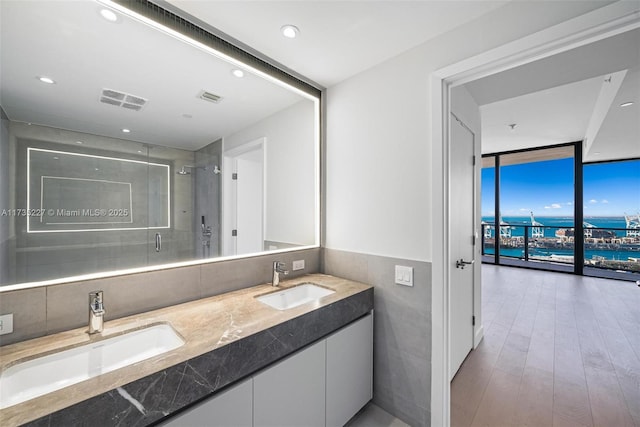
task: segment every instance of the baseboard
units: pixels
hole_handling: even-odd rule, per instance
[[[484,329],[483,325],[480,325],[475,332],[474,339],[474,347],[472,348],[476,349],[482,340],[484,336]]]

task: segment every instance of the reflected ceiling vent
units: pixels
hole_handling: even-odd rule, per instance
[[[100,98],[100,102],[136,111],[140,111],[148,101],[147,99],[134,95],[110,89],[103,88]]]
[[[202,90],[199,94],[198,96],[199,98],[209,102],[216,103],[216,104],[220,102],[223,98],[221,96]]]

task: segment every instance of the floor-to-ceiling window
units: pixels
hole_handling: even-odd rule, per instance
[[[640,159],[582,164],[580,143],[552,147],[493,154],[483,156],[482,171],[482,245],[483,261],[497,264],[528,267],[634,280],[640,277]]]
[[[496,156],[489,156],[482,159],[481,180],[481,204],[482,226],[482,246],[483,260],[489,262],[495,262],[496,256],[496,237],[495,239],[496,221],[495,213],[496,209]]]
[[[594,275],[615,272],[628,272],[640,274],[640,159],[584,164],[583,169],[584,219],[584,244],[585,274]]]
[[[483,189],[493,185],[494,192],[486,191],[482,195],[483,221],[488,224],[484,228],[485,244],[484,249],[485,261],[511,265],[523,265],[555,270],[574,271],[575,249],[573,234],[575,226],[575,144],[569,144],[550,148],[520,151],[491,155],[483,159]]]

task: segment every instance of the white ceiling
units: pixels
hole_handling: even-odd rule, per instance
[[[167,0],[173,5],[259,52],[323,86],[328,87],[397,55],[430,39],[473,20],[507,3],[506,0],[451,0],[377,1],[237,1]],[[294,40],[284,38],[279,29],[286,24],[296,25],[300,30],[299,36]]]
[[[599,131],[588,154],[588,160],[599,161],[627,158],[640,158],[640,67],[635,67],[627,72],[625,78]],[[635,102],[632,106],[621,107],[622,103]],[[638,42],[640,47],[640,38]]]
[[[231,76],[229,65],[124,17],[116,25],[99,18],[99,5],[93,1],[1,1],[0,101],[11,119],[122,138],[121,127],[132,127],[129,139],[194,150],[224,135],[228,135],[300,100],[299,96],[251,75],[239,80]],[[267,1],[222,1],[170,0],[170,3],[313,81],[328,87],[508,3],[504,1]],[[579,140],[597,89],[596,80],[611,72],[638,67],[640,35],[637,31],[470,83],[467,87],[482,108],[485,152]],[[631,108],[609,111],[590,152],[602,152],[601,156],[628,156],[638,139],[638,102]],[[97,103],[100,90],[106,87],[149,98],[149,104],[139,113]],[[629,72],[619,94],[621,98],[638,97],[638,73]],[[224,96],[223,102],[217,105],[204,102],[195,97],[202,88]],[[281,36],[279,28],[286,23],[298,25],[301,35],[292,41]],[[41,85],[34,76],[48,74],[58,81],[52,86]],[[505,135],[507,123],[518,123],[516,139],[512,133]]]
[[[483,105],[481,109],[482,125],[482,153],[490,153],[544,146],[579,141],[584,137],[603,79],[597,76],[591,79]],[[517,124],[511,131],[510,124]]]
[[[102,8],[97,2],[86,1],[1,1],[0,102],[9,119],[99,135],[192,150],[196,150],[224,136],[229,135],[287,107],[306,99],[301,96],[250,73],[240,80],[231,74],[232,65],[130,18],[121,15],[118,22],[112,23],[102,18],[99,12]],[[134,111],[98,102],[103,87],[147,98],[148,102],[142,111]],[[197,97],[203,89],[224,97],[218,105],[204,101]],[[38,82],[37,75],[54,78],[57,84],[49,85]],[[121,128],[129,128],[132,133],[124,135]]]
[[[482,119],[482,153],[501,152],[584,140],[590,125],[595,126],[596,134],[583,156],[585,162],[609,160],[640,157],[640,31],[634,30],[614,37],[481,79],[465,85],[480,106]],[[622,70],[627,70],[623,81],[611,103],[604,105],[599,92],[607,90],[608,80],[611,75]],[[601,124],[598,120],[597,109],[605,107],[607,112]],[[620,103],[634,101],[632,106],[621,108]],[[508,125],[518,124],[512,132]]]

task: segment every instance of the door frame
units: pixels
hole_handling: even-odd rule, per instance
[[[433,244],[432,273],[432,303],[431,422],[432,426],[450,426],[450,382],[448,377],[450,369],[450,340],[449,309],[450,270],[453,259],[450,250],[450,222],[449,195],[450,191],[449,168],[449,134],[452,88],[506,70],[635,29],[640,28],[640,11],[636,2],[616,2],[530,35],[435,71],[431,76],[430,87],[431,91],[432,191],[433,201],[432,222]]]
[[[237,204],[235,200],[230,199],[235,194],[232,188],[232,180],[231,175],[234,170],[234,162],[237,157],[249,152],[259,150],[262,152],[262,169],[263,175],[262,180],[263,184],[262,197],[262,232],[263,242],[267,232],[266,228],[267,196],[267,137],[261,137],[254,140],[249,141],[238,146],[225,150],[223,144],[223,161],[222,192],[221,197],[223,201],[221,228],[222,229],[220,246],[223,256],[230,256],[235,255],[236,249],[235,243],[230,236],[232,228],[235,224],[234,212],[236,212]],[[233,254],[227,252],[232,248]],[[231,241],[233,247],[229,246]]]

